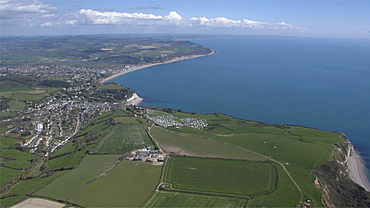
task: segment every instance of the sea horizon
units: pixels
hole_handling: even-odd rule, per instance
[[[214,55],[146,68],[117,77],[109,81],[118,83],[133,90],[145,100],[139,105],[180,109],[187,112],[206,113],[222,113],[238,118],[273,123],[296,125],[344,133],[353,144],[363,159],[367,170],[368,180],[370,169],[370,128],[365,124],[370,124],[370,96],[365,92],[370,92],[370,71],[366,54],[370,54],[370,41],[361,39],[352,40],[347,39],[264,37],[250,37],[244,38],[200,39],[191,41],[208,47],[216,51]]]

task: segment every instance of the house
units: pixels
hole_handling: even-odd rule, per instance
[[[150,150],[150,154],[160,154],[162,153],[158,150]]]
[[[159,159],[158,157],[158,162],[164,162],[164,157],[160,157]]]
[[[144,157],[139,155],[137,155],[134,159],[133,161],[142,161]]]
[[[146,157],[150,155],[150,151],[146,149],[142,149],[137,151],[137,155],[140,155]]]

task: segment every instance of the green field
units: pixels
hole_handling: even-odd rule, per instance
[[[207,139],[203,137],[199,137],[186,134],[181,134],[177,132],[170,131],[159,128],[151,128],[151,134],[166,152],[168,153],[172,152],[179,155],[195,156],[200,157],[228,158],[238,159],[261,160],[266,160],[265,158],[246,150],[222,143],[215,140]]]
[[[26,105],[23,101],[11,100],[10,100],[8,104],[10,108],[11,111],[19,111],[23,110]]]
[[[114,165],[118,162],[117,158],[119,157],[115,155],[89,155],[82,160],[80,165],[75,169],[60,177],[56,180],[49,184],[35,194],[61,200],[66,200],[74,194],[75,192],[84,187],[90,182],[114,167]]]
[[[274,163],[230,160],[201,158],[179,157],[170,157],[166,169],[164,181],[172,184],[173,189],[202,192],[221,193],[232,195],[247,196],[270,193],[274,191],[276,187],[277,174]]]
[[[14,112],[1,112],[0,115],[0,119],[10,118],[15,116],[18,115]],[[7,127],[6,129],[8,129]]]
[[[323,164],[330,161],[332,155],[331,152],[334,143],[342,141],[337,137],[331,138],[332,144],[321,143],[321,138],[308,138],[293,136],[289,136],[269,134],[240,134],[228,137],[212,137],[220,141],[235,145],[243,148],[250,149],[254,151],[285,163],[295,164],[312,168],[317,165]],[[301,141],[302,138],[311,141],[309,142]]]
[[[18,175],[23,171],[19,170],[16,170],[4,167],[0,167],[1,179],[1,184],[0,182],[1,187],[5,186],[11,179],[12,181],[12,178],[16,177],[20,176]]]
[[[57,155],[62,154],[68,152],[73,152],[76,148],[75,144],[72,142],[68,142],[68,143],[59,149],[55,152],[54,151],[53,155]]]
[[[91,183],[71,197],[69,201],[85,207],[138,207],[151,193],[155,188],[158,182],[161,172],[162,166],[155,166],[150,163],[125,161],[122,161],[119,165],[105,176]]]
[[[183,193],[165,192],[156,192],[148,201],[143,207],[167,207],[171,208],[176,207],[192,207],[196,208],[217,207],[225,207],[232,208],[243,207],[245,203],[244,199],[231,198],[225,197],[210,196],[202,195],[187,194]]]
[[[28,101],[26,100],[34,101],[38,101],[40,100],[46,96],[46,94],[31,94],[18,92],[14,92],[13,99],[21,101]]]
[[[0,206],[3,207],[9,207],[13,205],[18,201],[25,197],[27,197],[27,194],[32,194],[36,191],[40,189],[56,178],[66,172],[64,171],[60,171],[56,172],[51,176],[44,178],[39,177],[22,181],[13,187],[9,192],[12,193],[16,193],[19,195],[18,196],[6,198],[4,199],[0,199]]]
[[[139,120],[144,123],[147,121],[145,119],[141,119],[134,117],[115,117],[114,120],[116,123],[127,124],[140,124]]]
[[[13,96],[13,92],[11,91],[0,91],[0,96],[1,96],[5,98],[12,98]]]
[[[88,146],[83,149],[74,153],[65,155],[60,157],[55,158],[48,161],[48,165],[49,165],[51,169],[68,168],[70,168],[78,164],[84,156],[86,151],[90,150],[92,147],[93,146]]]
[[[15,149],[4,149],[0,151],[1,156],[5,157],[6,156],[11,156],[16,160],[11,160],[7,162],[6,161],[6,165],[13,167],[19,168],[25,168],[29,166],[30,165],[30,161],[34,156],[34,155],[29,153],[20,151]]]
[[[21,91],[17,91],[17,93],[21,93],[31,95],[36,95],[45,94],[46,92],[46,90],[44,89],[41,89],[37,90],[31,90]]]
[[[21,140],[9,137],[1,137],[0,142],[0,149],[9,147],[17,143],[18,142],[22,141]]]
[[[124,87],[120,85],[111,83],[107,83],[107,84],[102,85],[98,87],[99,90],[104,89],[111,89],[115,90],[124,89]]]
[[[261,195],[257,196],[251,200],[248,204],[248,207],[293,207],[294,205],[302,200],[300,193],[281,166],[277,166],[278,172],[278,183],[276,191],[271,194],[265,195]],[[307,182],[311,184],[313,183],[311,182]]]
[[[6,89],[0,89],[1,94],[2,93],[5,92],[16,91],[20,91],[31,90],[35,90],[32,88],[10,88]]]
[[[136,149],[144,148],[143,147],[148,144],[152,144],[151,140],[147,134],[144,126],[135,124],[119,124],[112,129],[96,146],[92,151],[94,153],[100,153],[119,154],[126,153]]]
[[[177,129],[171,128],[171,130],[212,139],[242,148],[247,149],[272,158],[285,163],[292,163],[303,166],[312,168],[318,165],[323,164],[331,160],[331,153],[334,144],[344,140],[340,137],[341,133],[328,132],[320,130],[298,126],[292,126],[276,125],[265,123],[251,121],[247,121],[220,114],[201,114],[175,113],[180,117],[193,117],[199,119],[207,119],[211,126],[201,130],[189,128],[185,128]],[[225,133],[227,128],[227,135]]]

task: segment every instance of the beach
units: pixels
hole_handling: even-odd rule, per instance
[[[100,83],[104,83],[119,76],[123,75],[127,73],[131,72],[145,68],[146,68],[158,65],[165,64],[166,64],[183,60],[191,59],[206,56],[213,55],[215,52],[213,49],[212,52],[208,54],[204,55],[194,55],[178,57],[173,59],[169,61],[157,63],[149,64],[145,65],[141,65],[133,68],[127,69],[127,70],[120,73],[115,74],[111,76],[100,81]]]
[[[144,98],[139,97],[135,92],[128,100],[127,98],[126,104],[129,105],[139,105],[141,101],[142,103],[143,99]]]
[[[361,157],[354,148],[352,148],[347,163],[349,171],[350,178],[356,183],[363,187],[367,192],[370,192],[370,186],[366,173],[366,169],[363,162]]]

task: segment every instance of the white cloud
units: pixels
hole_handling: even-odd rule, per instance
[[[182,18],[177,12],[173,11],[168,14],[170,15],[167,15],[163,18],[166,20],[174,21],[178,21],[182,20]]]
[[[40,26],[44,27],[48,27],[53,26],[51,22],[47,22],[40,25]]]
[[[147,13],[133,13],[104,11],[100,11],[89,9],[81,9],[76,12],[69,12],[63,11],[52,5],[43,3],[38,0],[0,0],[0,7],[2,23],[0,23],[4,26],[34,27],[39,26],[52,28],[57,27],[61,30],[73,26],[89,26],[87,27],[82,27],[78,30],[84,30],[81,28],[92,28],[96,27],[100,30],[105,27],[109,27],[109,31],[115,27],[117,32],[123,31],[130,32],[130,29],[137,31],[163,32],[170,31],[177,31],[181,32],[189,31],[200,32],[205,29],[208,31],[232,31],[237,29],[238,33],[245,30],[301,30],[302,28],[283,22],[277,23],[262,22],[245,19],[239,20],[230,19],[225,17],[210,18],[204,17],[183,18],[180,14],[175,11],[171,11],[168,15],[163,16]]]
[[[35,0],[0,0],[0,18],[3,19],[13,19],[24,18],[28,18],[42,14],[47,14],[53,12],[57,10],[57,8],[49,4],[45,4],[39,1]]]
[[[78,13],[80,23],[85,24],[129,24],[127,25],[142,24],[146,22],[144,21],[151,20],[159,20],[164,18],[162,16],[158,16],[151,14],[135,13],[129,14],[131,13],[106,12],[95,11],[90,9],[86,10],[85,9],[81,9]]]
[[[278,23],[261,22],[245,19],[241,20],[237,20],[229,19],[225,17],[219,17],[211,19],[204,17],[197,18],[193,17],[189,19],[183,19],[180,14],[174,11],[165,16],[158,16],[153,14],[133,13],[104,12],[96,11],[90,9],[86,10],[85,9],[81,9],[78,14],[78,24],[94,24],[99,25],[110,24],[123,25],[136,26],[140,25],[155,26],[170,26],[193,27],[227,28],[266,29],[272,29],[276,30],[281,29],[285,30],[288,29],[296,29],[300,28],[284,22]]]

